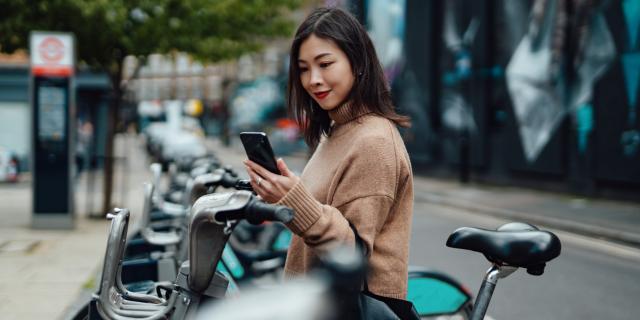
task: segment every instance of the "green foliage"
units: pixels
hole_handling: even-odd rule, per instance
[[[151,53],[166,53],[174,51],[184,51],[203,61],[217,61],[236,57],[241,54],[259,49],[270,38],[291,35],[293,24],[288,19],[289,13],[300,5],[303,0],[31,0],[0,0],[0,51],[11,53],[19,49],[28,49],[29,32],[36,30],[73,32],[76,36],[78,59],[88,65],[105,69],[112,74],[117,73],[125,55],[147,55]]]

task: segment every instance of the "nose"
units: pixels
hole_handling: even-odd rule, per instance
[[[314,70],[314,68],[310,69],[310,84],[312,87],[316,87],[322,85],[323,81],[321,74],[319,71],[320,70]]]

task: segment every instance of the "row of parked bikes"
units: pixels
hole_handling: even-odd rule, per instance
[[[347,308],[344,302],[354,281],[366,272],[366,262],[351,251],[339,248],[319,259],[317,270],[305,278],[286,281],[280,281],[291,233],[284,225],[296,214],[291,208],[264,203],[254,194],[248,181],[240,179],[231,167],[225,166],[213,155],[194,159],[180,159],[170,164],[168,172],[164,173],[160,164],[152,164],[153,181],[145,184],[143,210],[139,213],[131,212],[126,208],[115,209],[107,215],[111,222],[100,282],[91,300],[77,315],[76,319],[328,319],[343,319]],[[542,275],[546,263],[560,255],[560,240],[551,232],[538,230],[535,226],[515,222],[490,230],[465,227],[453,232],[446,241],[446,246],[480,252],[491,263],[475,300],[471,292],[446,273],[419,267],[409,267],[408,298],[423,319],[483,319],[498,280],[523,267],[531,275]],[[136,227],[129,232],[131,214],[138,215]]]

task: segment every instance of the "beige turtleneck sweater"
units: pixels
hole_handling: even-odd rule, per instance
[[[323,138],[301,175],[301,180],[278,202],[295,209],[295,217],[288,226],[294,234],[288,253],[284,275],[291,277],[307,272],[318,254],[340,243],[355,246],[355,238],[349,223],[353,224],[367,247],[369,268],[368,289],[378,295],[402,299],[406,296],[407,284],[409,244],[413,205],[413,184],[411,164],[403,142],[394,123],[388,119],[369,113],[352,118],[348,113],[349,105],[343,105],[329,112],[334,125],[330,135]]]

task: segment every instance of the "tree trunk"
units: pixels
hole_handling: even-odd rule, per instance
[[[105,216],[113,207],[112,201],[113,181],[114,153],[114,142],[118,118],[119,120],[119,111],[122,99],[122,91],[120,86],[121,78],[121,68],[119,65],[117,73],[111,75],[112,90],[112,95],[110,103],[110,108],[108,112],[107,139],[105,149],[104,175],[103,184],[103,201],[102,212]]]

